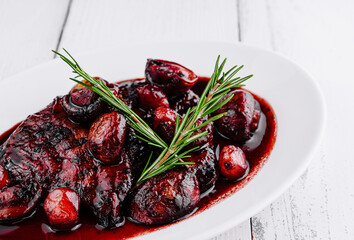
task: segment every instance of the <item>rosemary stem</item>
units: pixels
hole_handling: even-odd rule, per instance
[[[176,142],[174,145],[156,165],[148,174],[157,169],[162,164],[175,152],[177,144],[178,143],[185,137],[188,131],[195,121],[199,119],[203,114],[204,112],[204,108],[202,111],[197,114],[194,118],[181,133]],[[208,96],[205,101],[207,102],[212,98],[215,91],[216,91],[220,84],[219,83],[214,86],[214,88],[209,92]],[[181,160],[180,158],[179,161],[183,162],[182,158]],[[186,165],[187,167],[189,166],[187,165]]]

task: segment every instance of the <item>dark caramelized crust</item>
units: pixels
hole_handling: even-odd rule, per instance
[[[197,105],[199,101],[199,96],[191,90],[188,90],[188,91],[182,94],[177,96],[171,97],[170,101],[171,103],[171,108],[176,111],[176,112],[182,116],[187,112],[188,108],[191,108]]]
[[[188,162],[192,162],[196,163],[193,165],[189,165],[188,168],[190,170],[195,174],[199,182],[199,184],[200,192],[203,193],[214,185],[218,177],[215,154],[213,148],[209,147],[206,147],[198,151],[190,153],[191,157],[183,159],[185,160],[184,161]]]
[[[154,150],[146,142],[136,137],[137,132],[133,129],[129,127],[128,127],[126,136],[125,140],[124,151],[127,153],[123,156],[126,156],[128,158],[131,163],[133,177],[135,182],[139,178],[142,172],[142,171],[146,164],[150,155],[150,153]]]
[[[242,89],[237,89],[230,92],[225,98],[225,99],[233,94],[233,98],[226,104],[217,110],[214,114],[218,114],[226,112],[226,115],[216,121],[216,125],[217,129],[223,136],[228,138],[237,142],[243,142],[251,138],[251,133],[257,128],[259,117],[259,105],[254,98],[250,93]]]
[[[40,184],[36,180],[30,179],[26,179],[22,181],[22,182],[7,188],[2,189],[0,192],[0,221],[5,223],[19,220],[31,212],[36,206],[41,196],[42,190]]]
[[[83,182],[83,195],[82,197],[86,204],[94,213],[97,216],[99,225],[104,228],[118,227],[124,223],[124,219],[121,208],[122,204],[129,192],[132,186],[132,178],[131,167],[125,152],[123,150],[122,155],[122,163],[118,165],[104,166],[99,166],[96,172],[92,172],[86,176]]]
[[[193,173],[183,170],[173,170],[149,179],[143,183],[133,192],[131,201],[129,205],[128,214],[134,220],[147,225],[155,225],[164,224],[178,220],[181,217],[191,212],[192,212],[199,200],[200,194],[197,179]]]
[[[42,189],[44,197],[49,192],[59,187],[67,187],[77,192],[81,198],[85,197],[86,202],[96,215],[100,224],[104,227],[114,226],[122,220],[122,215],[120,207],[132,185],[131,169],[128,157],[123,157],[122,164],[104,167],[100,165],[100,161],[96,160],[89,151],[88,140],[89,126],[76,124],[69,120],[61,104],[61,98],[57,98],[51,104],[41,111],[28,117],[15,131],[3,145],[0,151],[0,165],[5,169],[10,181],[9,187],[4,187],[0,193],[0,211],[7,214],[0,217],[0,221],[13,221],[25,216],[28,212],[34,208],[41,195]],[[111,121],[105,128],[111,128],[121,127],[120,121]],[[124,141],[124,136],[120,136],[116,147],[121,149]],[[115,152],[112,157],[117,157]],[[88,183],[88,177],[92,177]],[[13,196],[10,200],[8,196]]]

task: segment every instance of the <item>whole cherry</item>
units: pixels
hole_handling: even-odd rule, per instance
[[[88,138],[89,140],[89,148],[93,155],[102,162],[108,164],[120,161],[119,156],[124,142],[126,130],[126,121],[125,117],[121,114],[117,112],[113,111],[113,112],[105,114],[101,116],[91,125]]]
[[[159,107],[155,109],[154,114],[153,123],[152,125],[157,134],[159,134],[161,138],[167,141],[171,141],[173,139],[176,123],[177,113],[171,109],[169,108],[163,107]]]
[[[69,188],[64,187],[58,188],[49,193],[44,203],[44,209],[47,215],[50,224],[54,229],[59,230],[67,230],[73,228],[77,224],[79,217],[79,211],[80,199],[77,193],[73,190]]]
[[[88,105],[92,103],[97,99],[98,99],[98,95],[94,92],[88,88],[80,84],[76,84],[71,90],[69,94],[70,94],[71,102],[78,106],[83,106]],[[91,85],[87,80],[83,80],[82,83],[87,84],[85,85],[91,86]],[[96,76],[95,79],[98,79]]]
[[[162,88],[163,91],[170,96],[174,95],[178,95],[183,93],[192,88],[195,83],[197,82],[198,78],[196,74],[192,71],[181,65],[177,63],[163,60],[153,59],[148,59],[146,65],[145,74],[147,81],[153,84],[157,85]]]
[[[152,109],[156,109],[156,108],[161,106],[169,108],[169,103],[166,95],[162,90],[161,88],[155,85],[147,84],[145,85],[137,88],[138,95],[140,104],[140,108],[141,107],[146,110]]]
[[[219,168],[222,175],[226,178],[232,180],[237,180],[244,176],[247,171],[249,167],[244,153],[241,148],[238,147],[233,145],[228,145],[223,148],[220,154],[219,163]]]
[[[105,111],[107,106],[106,103],[99,98],[98,94],[97,94],[88,88],[80,84],[76,84],[71,90],[68,95],[63,96],[62,101],[61,99],[61,104],[64,110],[67,114],[70,120],[74,121],[76,123],[86,123],[92,121]],[[81,82],[87,85],[90,86],[90,84],[87,80],[84,80]],[[101,78],[93,77],[97,80]],[[104,79],[100,79],[106,83],[107,83]]]

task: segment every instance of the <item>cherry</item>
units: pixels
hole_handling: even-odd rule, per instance
[[[104,112],[107,106],[98,96],[98,95],[86,87],[80,84],[76,84],[71,90],[68,95],[63,97],[61,103],[64,110],[68,115],[71,120],[77,123],[84,123],[89,122],[93,120],[103,112]],[[82,82],[88,85],[90,85],[88,81],[84,80]],[[96,80],[101,79],[97,77],[94,77]]]
[[[98,97],[98,95],[94,92],[88,88],[78,83],[72,88],[69,94],[70,94],[71,101],[78,106],[84,106],[93,103]],[[86,80],[81,81],[86,85],[91,86],[91,84]],[[95,79],[98,79],[96,76]]]
[[[146,79],[150,82],[157,85],[163,89],[167,94],[172,95],[177,95],[182,93],[192,88],[195,83],[197,82],[198,78],[192,71],[177,63],[163,60],[152,59],[148,59],[145,70]]]
[[[169,107],[169,103],[166,95],[162,90],[161,88],[155,85],[153,85],[147,84],[136,89],[138,93],[140,105],[140,107],[146,110],[152,109],[156,109],[156,108],[161,106],[164,107]]]
[[[95,157],[105,163],[110,163],[120,161],[119,156],[124,142],[126,130],[126,120],[124,116],[117,112],[114,111],[110,113],[107,113],[98,118],[92,125],[90,129],[88,138],[89,140],[89,146],[90,150]]]
[[[220,154],[219,164],[219,168],[222,175],[227,178],[231,180],[236,180],[244,176],[249,167],[244,153],[240,148],[233,145],[228,145],[223,148]]]
[[[159,134],[161,138],[165,140],[170,141],[173,139],[176,123],[176,121],[177,113],[171,109],[169,108],[163,107],[159,107],[155,109],[154,114],[153,124],[153,129]]]
[[[78,221],[79,217],[79,211],[80,199],[77,193],[73,190],[69,188],[58,188],[49,193],[44,203],[44,209],[47,215],[50,224],[54,229],[61,230],[66,230],[70,229],[76,225]]]

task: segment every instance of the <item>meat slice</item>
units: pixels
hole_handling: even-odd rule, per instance
[[[134,191],[132,195],[132,200],[129,205],[128,214],[135,221],[148,225],[157,225],[169,223],[177,220],[181,217],[192,212],[199,200],[200,195],[198,182],[194,174],[185,170],[173,170],[154,177],[147,180]]]
[[[124,223],[124,217],[121,210],[122,204],[129,192],[132,186],[132,175],[130,163],[126,154],[123,150],[121,157],[121,164],[108,166],[99,166],[96,172],[92,172],[83,180],[83,198],[87,206],[92,209],[95,215],[97,216],[99,225],[104,228],[118,227]]]
[[[123,157],[122,163],[110,166],[105,166],[93,156],[89,149],[88,138],[90,126],[86,124],[76,124],[70,120],[62,105],[62,98],[58,97],[43,110],[30,116],[20,124],[14,132],[0,148],[0,167],[7,172],[1,174],[0,207],[0,222],[9,222],[16,221],[34,209],[41,196],[45,198],[48,193],[58,188],[69,188],[76,192],[93,211],[96,215],[100,224],[104,227],[116,226],[122,219],[120,208],[132,185],[131,166],[127,157]],[[118,144],[123,145],[124,140],[122,135]],[[8,178],[4,182],[1,178]],[[117,146],[120,150],[123,146]]]
[[[176,111],[176,112],[182,116],[187,112],[188,108],[192,108],[198,104],[199,100],[200,99],[198,95],[191,90],[188,90],[188,91],[180,95],[171,97],[170,101],[171,103],[171,108]]]
[[[218,114],[226,112],[226,115],[216,121],[216,127],[218,131],[223,137],[228,138],[234,141],[239,142],[244,142],[250,139],[253,131],[257,130],[260,113],[259,104],[254,98],[252,94],[242,89],[235,89],[229,93],[224,99],[232,95],[233,95],[232,99],[226,104],[217,110],[214,114]]]
[[[198,151],[190,153],[190,157],[189,158],[185,158],[184,161],[188,162],[192,162],[196,163],[193,165],[189,165],[189,170],[191,170],[196,176],[199,182],[200,192],[202,193],[211,188],[215,183],[218,177],[215,154],[213,148],[209,147],[206,147]]]
[[[42,193],[41,187],[37,181],[33,179],[27,179],[10,187],[5,188],[0,191],[0,223],[5,223],[19,220],[34,210],[41,196],[41,191]]]
[[[69,158],[69,160],[79,165],[82,159],[78,158],[71,158],[70,154],[70,150],[83,145],[87,142],[87,130],[71,122],[67,117],[60,104],[61,98],[56,98],[51,104],[41,111],[35,114],[31,115],[25,120],[19,126],[3,145],[3,154],[0,159],[0,163],[7,171],[12,182],[20,182],[24,179],[29,179],[33,178],[39,182],[43,189],[47,190],[61,170],[63,166],[63,160]]]

